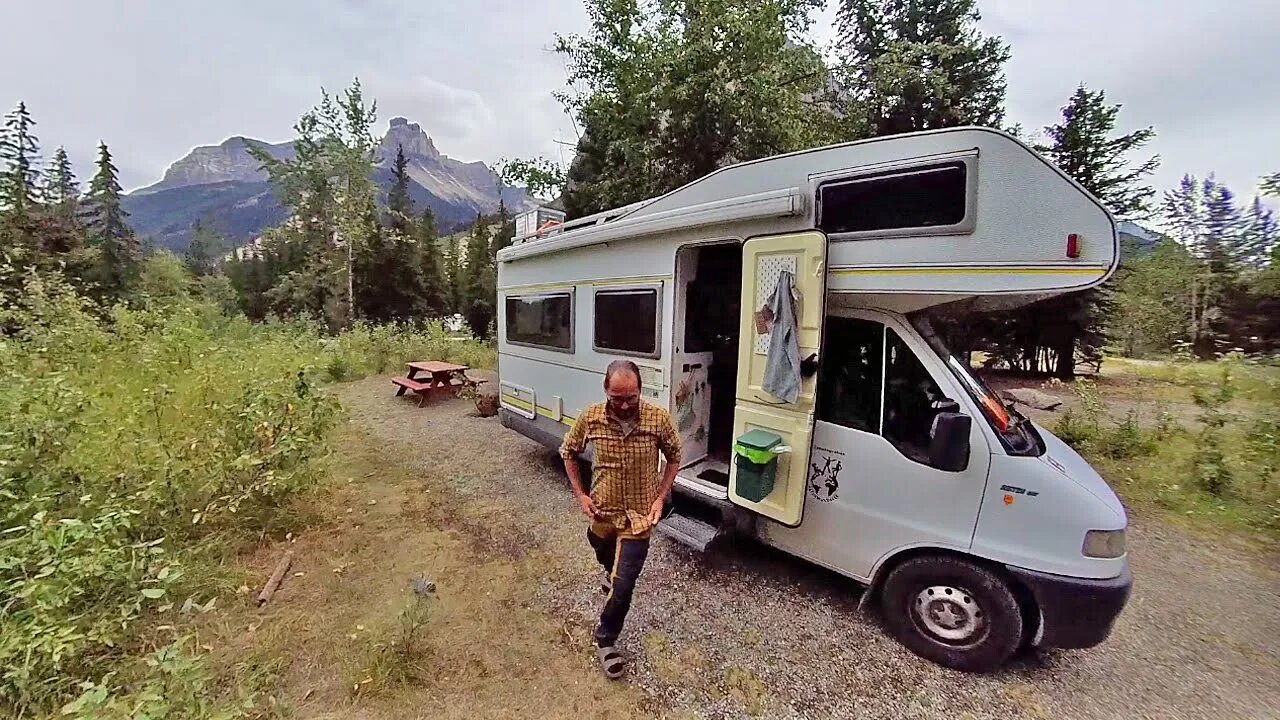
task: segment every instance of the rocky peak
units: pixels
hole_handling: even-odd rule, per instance
[[[389,161],[394,158],[398,147],[402,147],[406,156],[427,158],[433,160],[439,160],[440,154],[432,140],[418,123],[413,123],[402,117],[391,118],[388,131],[382,140],[377,154],[379,158]]]

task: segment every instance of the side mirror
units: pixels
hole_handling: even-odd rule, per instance
[[[940,412],[935,417],[931,431],[931,439],[929,451],[929,465],[937,469],[950,472],[960,472],[967,468],[970,451],[970,436],[972,420],[968,415],[956,412]]]

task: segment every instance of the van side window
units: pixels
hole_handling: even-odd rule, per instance
[[[912,168],[900,169],[825,183],[818,188],[818,228],[829,234],[953,226],[965,221],[968,202],[967,183],[968,165],[958,161]]]
[[[597,290],[594,297],[594,348],[604,352],[652,357],[659,357],[659,294],[657,288],[641,288],[637,289]]]
[[[917,356],[891,328],[886,331],[883,436],[906,456],[918,462],[927,463],[929,455],[930,433],[937,410],[933,409],[933,403],[945,397]]]
[[[823,343],[824,349],[819,379],[817,414],[819,420],[870,433],[879,434],[881,410],[882,366],[884,351],[884,325],[868,320],[828,316]]]
[[[505,301],[506,317],[505,327],[506,342],[571,352],[573,348],[573,310],[572,293],[565,292],[523,296],[507,296]]]
[[[916,462],[927,463],[932,424],[937,411],[933,407],[934,402],[945,397],[925,367],[897,333],[879,322],[843,317],[828,317],[823,342],[824,350],[819,379],[817,414],[819,420],[864,432],[881,435],[904,455]]]

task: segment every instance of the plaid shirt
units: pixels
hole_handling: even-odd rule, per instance
[[[648,515],[660,489],[658,455],[660,450],[668,464],[680,465],[681,441],[667,411],[641,400],[637,419],[629,432],[607,412],[607,403],[598,403],[584,409],[563,441],[559,453],[567,460],[583,452],[588,442],[594,445],[593,475],[589,495],[602,515],[601,520],[612,525],[615,529],[637,535],[647,533],[652,525]]]

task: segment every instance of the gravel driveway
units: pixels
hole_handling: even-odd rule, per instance
[[[999,675],[975,676],[947,670],[915,657],[886,635],[874,617],[857,613],[858,586],[834,574],[747,541],[701,556],[663,537],[655,538],[621,645],[635,659],[628,679],[650,696],[654,713],[671,717],[868,718],[1280,718],[1280,575],[1273,561],[1227,545],[1215,546],[1141,517],[1131,525],[1130,544],[1135,593],[1106,644],[1088,651],[1048,651],[1021,657]],[[490,419],[476,417],[469,402],[439,401],[419,410],[414,402],[389,397],[387,377],[341,386],[340,394],[353,422],[425,474],[444,476],[458,501],[500,508],[537,539],[528,545],[549,568],[537,597],[545,613],[562,618],[588,672],[596,672],[588,639],[600,599],[596,569],[582,535],[584,528],[554,455]]]

